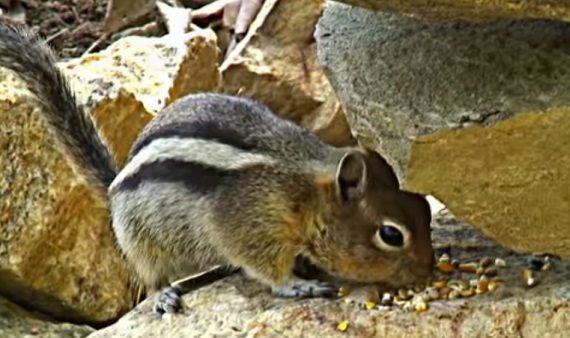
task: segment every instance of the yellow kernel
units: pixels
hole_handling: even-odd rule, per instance
[[[495,282],[491,281],[488,286],[489,291],[494,291],[498,288],[498,284]]]
[[[416,312],[425,312],[428,308],[428,306],[426,302],[417,302],[414,308]]]
[[[347,287],[343,286],[339,288],[338,295],[339,297],[343,297],[347,295],[349,290],[348,289]]]
[[[345,331],[348,329],[348,321],[344,320],[340,322],[339,322],[337,326],[337,330],[340,331],[344,332]]]
[[[375,303],[370,301],[366,301],[365,304],[366,309],[370,310],[375,308],[376,304]]]

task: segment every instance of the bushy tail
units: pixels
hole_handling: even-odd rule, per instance
[[[86,179],[88,184],[92,185],[105,197],[109,186],[117,174],[116,165],[105,142],[101,139],[91,118],[77,103],[76,98],[63,74],[56,65],[56,57],[51,49],[43,44],[41,39],[34,37],[28,27],[21,25],[0,21],[0,66],[9,69],[25,82],[27,88],[34,96],[42,110],[42,114],[52,130],[54,135],[63,147],[63,151],[71,160],[73,168]]]

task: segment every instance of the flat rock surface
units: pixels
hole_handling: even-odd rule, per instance
[[[483,256],[504,258],[509,265],[498,273],[506,280],[495,292],[464,299],[433,301],[428,311],[422,313],[408,312],[397,308],[367,310],[350,303],[347,299],[329,300],[287,300],[272,298],[266,289],[239,276],[233,276],[184,296],[184,313],[159,317],[151,312],[152,299],[148,299],[113,325],[92,334],[89,338],[118,337],[291,337],[353,337],[428,338],[465,337],[565,337],[570,328],[570,285],[567,281],[570,276],[570,264],[555,261],[550,270],[540,272],[540,283],[532,288],[526,288],[520,275],[520,270],[527,265],[527,258],[497,245],[479,232],[444,213],[434,224],[433,236],[439,252],[446,252],[462,261],[476,261]],[[343,332],[337,331],[337,324],[344,320],[348,321],[348,329]]]
[[[429,1],[417,0],[335,0],[339,2],[372,10],[396,13],[402,15],[418,16],[431,19],[447,20],[452,19],[458,19],[472,21],[490,20],[503,17],[509,17],[521,19],[526,18],[553,19],[566,21],[570,21],[570,1],[566,0],[512,0],[508,1],[500,0],[433,0]]]
[[[5,338],[30,338],[34,337],[49,338],[84,338],[95,330],[87,326],[82,326],[55,322],[44,316],[29,312],[12,303],[5,299],[0,297],[0,337]]]
[[[570,83],[566,79],[570,77],[570,24],[543,20],[500,20],[489,23],[436,23],[384,13],[378,13],[333,2],[328,2],[316,31],[320,62],[344,108],[353,134],[363,143],[372,146],[386,156],[409,189],[433,195],[447,205],[454,214],[480,229],[500,243],[524,252],[548,252],[570,259],[570,233],[565,215],[570,211],[570,154],[565,149],[570,136],[569,131]]]

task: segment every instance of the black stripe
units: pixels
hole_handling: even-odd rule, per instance
[[[159,128],[155,131],[151,132],[138,142],[134,144],[129,157],[131,158],[137,154],[140,150],[155,140],[165,138],[190,138],[214,141],[246,151],[263,148],[252,140],[247,140],[246,136],[241,134],[230,128],[221,126],[219,123],[211,121],[194,121],[192,122],[183,122],[173,123]]]
[[[143,164],[138,171],[122,180],[115,189],[124,190],[136,190],[142,182],[147,182],[180,183],[192,191],[205,194],[213,191],[224,184],[227,180],[239,174],[238,170],[221,169],[201,163],[172,159],[159,161]]]

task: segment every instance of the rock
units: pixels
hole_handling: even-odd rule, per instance
[[[25,310],[3,298],[0,297],[0,336],[4,338],[40,337],[45,338],[82,338],[87,336],[95,330],[91,327],[74,325],[66,323],[60,323],[54,322],[50,318],[37,314],[31,313]]]
[[[0,154],[0,164],[4,169],[0,181],[0,190],[3,202],[0,206],[0,294],[21,305],[45,313],[56,319],[78,323],[98,324],[113,320],[130,309],[133,302],[133,289],[129,284],[124,264],[116,250],[106,208],[93,192],[74,174],[65,158],[54,148],[54,140],[42,122],[33,111],[35,107],[28,98],[29,94],[13,76],[4,71],[0,75],[0,109],[3,113],[0,123],[0,147],[5,150]],[[184,40],[170,41],[169,37],[161,38],[127,38],[119,41],[103,52],[72,61],[61,65],[80,101],[88,107],[118,162],[121,166],[132,143],[138,133],[160,107],[169,102],[168,95],[179,96],[196,91],[212,91],[219,87],[220,75],[217,69],[215,41],[206,36],[190,34],[186,49]]]
[[[548,252],[570,259],[570,233],[565,216],[570,208],[570,153],[564,151],[566,142],[570,139],[568,112],[570,105],[570,83],[564,79],[570,76],[570,25],[559,22],[535,20],[519,21],[501,20],[489,24],[457,23],[434,23],[356,8],[341,4],[329,3],[316,30],[319,52],[319,61],[344,108],[353,134],[363,143],[376,148],[384,154],[405,183],[406,188],[435,196],[460,218],[477,227],[502,244],[523,252]]]
[[[494,0],[433,0],[429,1],[415,0],[335,0],[335,1],[372,10],[426,18],[443,20],[450,19],[458,19],[470,21],[477,21],[490,20],[508,17],[521,19],[525,18],[542,19],[554,19],[566,21],[570,21],[570,2],[565,0],[561,1],[527,0],[508,1]]]
[[[147,300],[113,325],[91,334],[88,338],[186,337],[337,337],[448,338],[460,336],[464,338],[487,337],[562,337],[570,328],[570,323],[567,319],[570,314],[570,285],[566,282],[570,276],[570,263],[557,261],[551,268],[540,275],[541,282],[533,288],[527,289],[520,278],[520,270],[527,260],[522,256],[499,246],[468,225],[460,223],[453,216],[442,214],[433,225],[436,248],[447,250],[454,259],[459,258],[463,261],[477,261],[484,256],[505,258],[509,266],[499,270],[499,275],[506,280],[495,292],[466,299],[431,301],[428,311],[423,313],[407,312],[396,308],[380,310],[364,310],[344,299],[332,300],[319,299],[305,300],[288,300],[272,298],[267,290],[256,283],[239,276],[233,276],[191,293],[183,297],[185,309],[180,314],[158,317],[151,312],[152,301]],[[348,320],[348,329],[344,332],[337,332],[337,323]]]
[[[236,47],[220,67],[223,77],[223,92],[253,97],[267,105],[278,115],[289,119],[314,132],[328,142],[334,145],[340,146],[354,143],[342,109],[331,87],[319,66],[316,59],[316,46],[312,37],[314,26],[322,10],[322,0],[290,0],[286,1],[266,0],[258,15],[251,25],[249,33]]]

